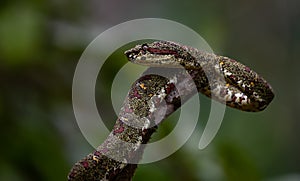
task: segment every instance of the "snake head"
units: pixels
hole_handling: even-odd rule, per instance
[[[166,67],[170,68],[175,67],[175,68],[183,66],[185,67],[185,65],[184,65],[189,59],[193,59],[193,57],[189,54],[185,48],[176,43],[168,41],[155,41],[157,42],[150,43],[146,43],[139,45],[137,45],[133,48],[128,50],[124,53],[130,62],[138,64],[155,67]]]

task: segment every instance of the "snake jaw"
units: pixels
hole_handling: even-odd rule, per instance
[[[127,57],[129,61],[134,62],[140,52],[140,47],[142,46],[138,45],[137,46],[128,50],[124,52],[125,56]]]
[[[155,43],[138,45],[124,52],[125,55],[130,62],[141,65],[155,67],[167,67],[169,68],[174,67],[178,67],[180,66],[177,61],[174,60],[179,58],[176,56],[177,52],[176,51],[172,51],[165,48],[161,48],[154,42]]]
[[[130,62],[141,65],[153,67],[181,68],[192,69],[194,67],[189,65],[191,64],[195,65],[195,60],[193,56],[185,49],[179,46],[181,45],[178,44],[173,42],[165,41],[155,41],[157,42],[149,43],[145,43],[141,45],[136,45],[135,47],[128,50],[124,52],[125,56],[127,57]]]

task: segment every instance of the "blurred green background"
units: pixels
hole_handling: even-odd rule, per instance
[[[228,108],[220,130],[211,144],[204,150],[197,150],[201,127],[206,123],[200,123],[188,143],[173,155],[161,161],[139,166],[133,180],[202,180],[206,181],[237,180],[295,181],[300,179],[300,128],[299,115],[300,98],[299,93],[300,87],[298,74],[300,63],[300,22],[299,0],[271,0],[249,1],[227,0],[203,1],[192,0],[188,1],[159,0],[139,1],[94,0],[90,1],[60,1],[56,0],[44,1],[15,1],[1,0],[0,5],[0,118],[1,123],[0,130],[1,147],[0,152],[0,180],[66,180],[67,173],[75,162],[93,150],[82,135],[77,125],[72,108],[72,78],[78,61],[86,46],[99,34],[108,28],[128,20],[147,17],[164,18],[176,21],[190,27],[203,36],[217,54],[233,57],[248,65],[266,78],[273,87],[276,95],[274,100],[265,111],[258,113],[248,113]],[[116,118],[109,101],[111,81],[118,70],[126,61],[121,52],[111,57],[112,61],[102,72],[107,78],[97,85],[97,100],[107,107],[112,116],[107,118],[111,128]],[[205,120],[209,111],[209,100],[201,96],[201,120]],[[167,120],[154,136],[163,135],[176,120]]]

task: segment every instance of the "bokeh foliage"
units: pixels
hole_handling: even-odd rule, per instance
[[[270,82],[275,91],[275,99],[265,111],[260,113],[247,113],[231,109],[227,110],[221,129],[211,145],[206,150],[197,150],[197,144],[205,121],[200,123],[192,139],[181,149],[171,156],[159,162],[139,166],[134,180],[281,180],[300,180],[299,108],[300,96],[298,95],[300,88],[298,79],[300,38],[300,17],[299,4],[296,0],[278,1],[267,0],[259,1],[239,1],[235,0],[197,1],[136,1],[124,2],[103,0],[99,1],[60,1],[56,0],[44,1],[4,1],[0,2],[0,117],[1,124],[0,129],[1,146],[0,153],[0,180],[65,180],[68,172],[74,162],[93,150],[81,134],[72,111],[72,78],[78,59],[90,41],[107,28],[127,20],[146,17],[167,18],[184,24],[192,28],[205,38],[216,53],[233,57],[248,65],[261,74]],[[116,71],[124,63],[125,59],[120,52],[110,56],[111,62],[102,72],[105,78],[97,85],[97,98],[100,103],[107,106],[106,111],[110,111],[112,116],[108,118],[114,120],[107,125],[111,127],[116,117],[107,98],[110,97],[110,85]],[[177,117],[173,116],[161,126],[154,139],[167,134]],[[201,97],[201,121],[208,117],[209,110],[209,99]]]

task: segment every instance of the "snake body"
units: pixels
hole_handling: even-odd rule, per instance
[[[207,96],[211,97],[213,94],[213,97],[221,102],[225,102],[228,106],[245,111],[250,111],[254,112],[263,110],[272,100],[274,96],[272,88],[265,79],[260,76],[248,67],[237,61],[230,58],[209,53],[190,47],[178,44],[178,43],[167,41],[158,41],[146,44],[138,45],[131,49],[125,52],[126,55],[131,62],[142,65],[158,67],[176,68],[183,67],[188,70],[198,70],[202,72],[204,79],[200,82],[201,86],[200,91]]]
[[[72,181],[105,180],[131,180],[143,152],[145,146],[157,128],[158,124],[175,111],[195,93],[189,87],[193,81],[198,91],[221,102],[225,103],[229,106],[245,111],[261,111],[270,103],[274,96],[271,86],[260,76],[251,69],[236,61],[229,58],[200,51],[194,48],[167,41],[158,41],[152,43],[139,45],[125,52],[129,61],[143,65],[152,66],[143,75],[133,83],[125,100],[113,129],[107,138],[94,152],[89,154],[75,164],[68,175],[68,180]],[[164,77],[156,74],[148,74],[158,69],[162,69],[167,72],[168,77]],[[172,71],[180,67],[184,67],[179,71]],[[187,78],[186,72],[189,74],[192,79]],[[178,89],[181,89],[180,95]]]

